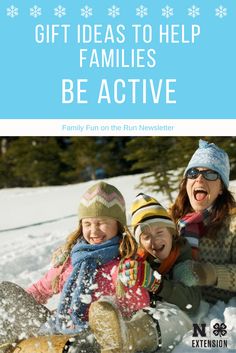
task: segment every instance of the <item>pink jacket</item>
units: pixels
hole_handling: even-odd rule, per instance
[[[119,259],[115,259],[100,267],[96,275],[95,280],[97,287],[93,292],[92,301],[96,301],[103,296],[115,296],[117,304],[121,311],[123,316],[128,317],[140,309],[141,309],[150,304],[150,300],[148,292],[145,288],[135,286],[129,289],[125,288],[125,295],[121,298],[116,297],[116,283],[119,261]],[[59,275],[58,292],[61,292],[66,281],[72,271],[71,259],[69,258],[66,263],[61,266],[55,268],[51,268],[39,281],[27,288],[27,292],[33,296],[37,302],[43,304],[47,302],[47,300],[55,294],[52,288],[52,280]]]

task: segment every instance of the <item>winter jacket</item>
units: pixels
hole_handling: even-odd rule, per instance
[[[236,298],[236,215],[235,211],[232,215],[219,230],[214,237],[207,237],[207,235],[200,238],[199,249],[199,261],[204,262],[210,262],[215,265],[218,279],[216,287],[202,287],[203,298],[208,301],[214,303],[218,300],[222,300],[226,302],[231,298],[235,296]]]
[[[119,259],[117,258],[100,267],[97,272],[95,279],[95,287],[92,297],[92,301],[96,301],[102,296],[111,296],[116,297],[117,304],[121,311],[124,317],[128,317],[140,309],[141,309],[150,304],[150,299],[149,294],[145,288],[135,286],[130,289],[126,288],[124,297],[118,299],[116,296],[117,274],[118,271]],[[66,281],[72,271],[71,259],[69,258],[64,264],[58,267],[51,268],[39,281],[29,287],[27,290],[35,299],[38,303],[45,304],[49,298],[56,294],[53,290],[52,283],[55,278],[59,276],[58,289],[58,293],[61,292]]]
[[[199,307],[201,298],[201,291],[200,287],[195,287],[187,286],[180,282],[174,280],[173,275],[173,271],[176,265],[187,260],[192,259],[191,247],[185,239],[181,239],[180,246],[180,254],[172,268],[168,273],[163,276],[161,284],[159,290],[153,294],[151,294],[151,298],[152,306],[158,305],[158,301],[164,301],[169,303],[174,304],[184,311],[189,314],[194,314]],[[152,268],[158,271],[158,265],[151,256],[147,259],[150,263]]]

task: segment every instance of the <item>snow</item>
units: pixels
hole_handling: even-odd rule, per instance
[[[14,282],[25,288],[40,278],[50,267],[51,254],[58,246],[64,242],[67,235],[77,227],[77,210],[79,202],[81,196],[88,187],[94,183],[93,181],[73,185],[49,187],[29,188],[20,188],[4,189],[0,190],[0,237],[1,241],[0,256],[1,260],[0,277],[0,281],[6,280]],[[204,317],[205,322],[211,326],[220,321],[227,325],[227,331],[228,348],[191,348],[192,336],[190,332],[187,334],[179,345],[175,347],[173,353],[208,352],[212,349],[215,353],[236,351],[236,296],[227,305],[219,301],[215,306],[211,307],[203,302],[198,318]],[[138,185],[140,182],[140,175],[131,175],[112,178],[106,180],[117,187],[122,193],[126,200],[128,211],[132,201],[139,191]],[[156,194],[147,189],[142,188],[142,192],[146,192],[157,198],[164,206],[168,206],[168,200],[162,193]],[[55,308],[58,301],[58,295],[48,303],[48,308]],[[229,183],[232,189],[236,189],[236,181]]]

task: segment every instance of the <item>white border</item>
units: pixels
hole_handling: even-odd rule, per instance
[[[0,119],[0,136],[234,136],[236,131],[236,119],[148,119]]]

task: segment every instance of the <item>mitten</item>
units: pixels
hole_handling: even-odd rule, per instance
[[[65,245],[63,245],[61,246],[55,250],[52,256],[52,258],[51,263],[53,267],[58,267],[62,265],[68,258],[70,254]]]
[[[161,281],[161,275],[157,271],[153,271],[149,263],[145,261],[141,261],[126,259],[120,263],[119,269],[119,273],[118,275],[121,282],[126,286],[130,288],[136,285],[146,288],[148,291],[155,292],[159,288]]]
[[[217,284],[217,276],[216,267],[212,264],[210,262],[202,263],[198,262],[194,262],[193,265],[193,270],[196,275],[198,278],[199,284],[197,285],[202,286],[213,286]]]
[[[202,263],[190,260],[188,260],[180,263],[174,267],[173,272],[173,278],[183,283],[188,286],[211,286],[216,285],[217,281],[217,275],[216,271],[215,266],[208,262],[206,263]]]

